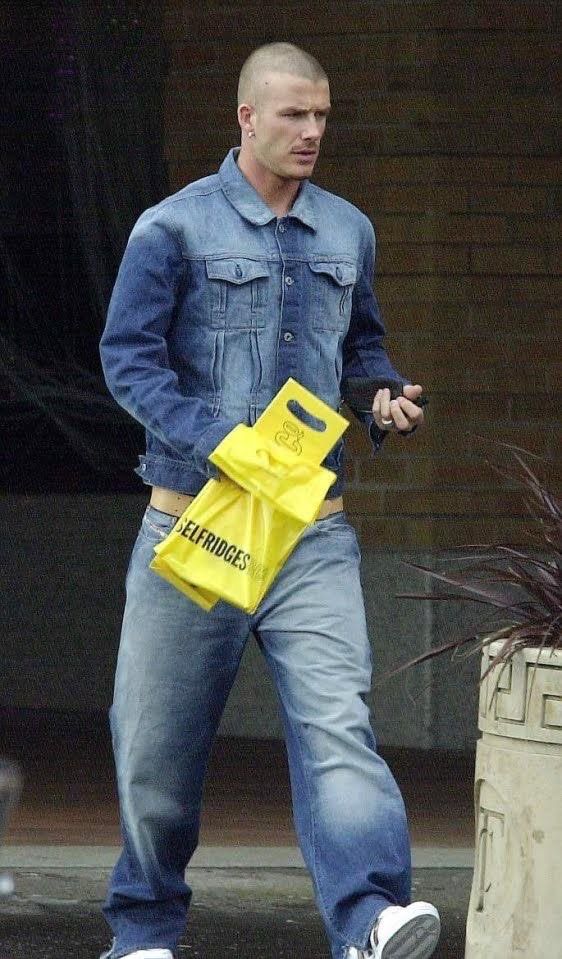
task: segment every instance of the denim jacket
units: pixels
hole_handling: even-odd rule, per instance
[[[383,346],[384,329],[373,288],[375,238],[371,222],[355,206],[305,180],[288,215],[278,219],[238,169],[236,148],[228,153],[217,174],[198,180],[143,213],[134,226],[119,270],[100,347],[105,379],[114,398],[146,428],[146,451],[137,470],[145,483],[187,493],[197,493],[216,470],[206,457],[237,423],[252,425],[289,376],[294,378],[332,407],[339,409],[347,376],[382,376],[405,382],[393,368]],[[329,495],[340,495],[343,484],[343,445],[341,441],[323,463],[338,475]],[[354,411],[368,428],[375,452],[384,438],[370,414]]]

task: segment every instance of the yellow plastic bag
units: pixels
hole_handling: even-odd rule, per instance
[[[305,528],[303,523],[275,509],[225,477],[219,480],[210,480],[178,521],[169,536],[155,548],[156,555],[150,567],[208,611],[221,598],[249,612],[253,612]]]
[[[348,422],[295,380],[289,378],[285,384],[257,421],[253,429],[241,424],[229,433],[208,458],[238,484],[275,507],[307,524],[314,521],[329,488],[335,480],[335,474],[319,465],[347,428]],[[303,421],[302,413],[315,423]]]
[[[295,460],[295,456],[262,435],[255,429],[240,424],[218,445],[209,458],[224,473],[239,485],[273,507],[307,524],[314,521],[328,490],[334,481],[335,475],[329,470],[305,461]]]
[[[348,425],[347,421],[295,381],[290,378],[252,428],[237,426],[218,446],[209,458],[227,474],[218,480],[210,480],[187,508],[165,540],[157,546],[151,568],[208,611],[220,597],[249,612],[253,612],[305,529],[316,517],[335,475],[319,465]],[[302,421],[290,407],[294,404],[323,423],[321,431]]]

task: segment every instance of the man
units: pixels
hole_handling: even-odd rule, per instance
[[[105,913],[115,937],[105,959],[171,959],[184,928],[190,894],[183,872],[197,845],[202,785],[209,751],[250,630],[254,634],[268,662],[279,693],[289,756],[295,825],[334,957],[388,959],[431,956],[439,934],[438,912],[429,903],[410,903],[410,850],[402,797],[387,767],[377,754],[365,699],[370,686],[370,656],[359,577],[359,554],[355,534],[342,509],[342,444],[325,461],[338,478],[316,521],[305,533],[253,616],[222,602],[206,614],[148,568],[154,549],[215,470],[207,456],[237,423],[252,424],[290,375],[336,409],[350,376],[385,376],[403,385],[403,394],[391,402],[389,390],[376,391],[371,413],[360,412],[376,450],[389,429],[409,432],[422,423],[421,386],[404,384],[382,348],[384,331],[371,285],[374,262],[374,233],[368,220],[353,205],[310,184],[330,106],[328,78],[318,61],[290,44],[270,44],[255,51],[242,68],[239,84],[240,149],[229,152],[217,175],[201,179],[143,214],[134,228],[118,276],[100,347],[106,378],[114,397],[147,428],[147,450],[138,472],[153,489],[127,574],[127,597],[111,714],[124,846],[112,877]]]

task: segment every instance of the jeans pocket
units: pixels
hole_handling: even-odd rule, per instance
[[[323,535],[329,538],[325,548],[329,548],[330,541],[336,544],[342,555],[350,549],[350,556],[354,556],[359,561],[361,557],[359,542],[355,528],[350,522],[344,510],[331,514],[315,523],[313,529]]]
[[[142,520],[140,532],[142,536],[152,542],[162,542],[172,530],[178,519],[178,517],[158,510],[151,506],[148,506]]]

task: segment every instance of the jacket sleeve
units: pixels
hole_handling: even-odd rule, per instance
[[[184,282],[187,265],[182,253],[181,245],[173,227],[162,215],[149,210],[140,217],[131,234],[118,274],[109,307],[106,324],[100,343],[100,355],[107,386],[118,403],[150,432],[156,436],[206,477],[216,476],[218,471],[207,459],[210,452],[235,426],[237,422],[214,417],[210,408],[201,399],[183,394],[179,387],[177,375],[170,367],[166,337],[175,316],[177,294],[180,284]]]
[[[346,396],[346,382],[351,377],[373,378],[380,377],[395,380],[402,385],[409,382],[395,370],[385,349],[383,343],[386,333],[377,299],[373,287],[375,256],[375,236],[373,227],[369,220],[363,217],[364,235],[357,279],[353,293],[350,326],[343,347],[342,396]],[[367,428],[375,452],[379,449],[387,435],[387,431],[381,431],[376,424],[372,413],[356,409],[351,405],[352,412]]]

